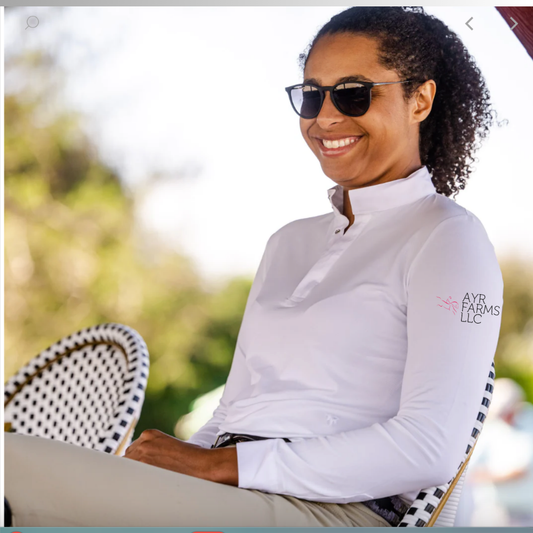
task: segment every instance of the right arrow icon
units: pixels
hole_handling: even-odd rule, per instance
[[[514,29],[517,25],[518,24],[514,18],[512,17],[509,18],[514,22],[514,25],[509,29],[513,30],[514,30]]]

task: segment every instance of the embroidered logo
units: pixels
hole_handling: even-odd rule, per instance
[[[332,415],[328,413],[327,416],[327,423],[330,425],[335,425],[337,422],[338,421],[338,417],[334,415]]]
[[[488,306],[486,302],[486,295],[482,294],[466,293],[462,301],[461,316],[461,322],[480,324],[483,315],[488,314],[499,317],[501,306]],[[437,296],[437,298],[443,303],[436,305],[452,311],[455,316],[458,309],[458,302],[454,300],[450,296],[445,300]]]
[[[458,303],[457,301],[453,301],[451,296],[449,296],[447,300],[443,300],[443,299],[437,296],[443,303],[445,305],[438,304],[439,307],[443,307],[448,310],[452,311],[454,315],[456,314],[458,307]]]

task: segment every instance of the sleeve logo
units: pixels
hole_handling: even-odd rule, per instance
[[[456,314],[458,307],[458,302],[453,300],[451,296],[446,300],[444,300],[441,298],[437,296],[443,303],[444,304],[438,304],[438,306],[452,311],[454,315]]]
[[[501,306],[488,306],[485,301],[486,295],[482,294],[466,293],[461,303],[462,307],[460,312],[461,322],[480,324],[482,316],[488,313],[495,316],[499,316],[500,312]],[[456,301],[450,296],[445,300],[437,296],[440,301],[437,305],[447,310],[452,311],[454,315],[457,313],[459,306],[458,302]]]

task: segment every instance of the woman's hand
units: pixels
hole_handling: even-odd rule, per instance
[[[161,468],[211,481],[238,486],[238,468],[236,447],[212,449],[207,449],[181,440],[154,429],[144,431],[126,450],[124,457]]]

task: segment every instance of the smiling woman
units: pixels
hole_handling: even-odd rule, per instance
[[[290,222],[271,235],[249,294],[225,391],[211,419],[185,443],[155,430],[147,430],[128,449],[124,459],[63,443],[21,435],[6,435],[5,486],[16,526],[58,526],[319,527],[398,526],[420,490],[447,484],[456,473],[468,445],[498,341],[502,313],[481,313],[477,320],[462,320],[476,301],[501,310],[503,302],[503,281],[494,249],[480,220],[448,197],[464,188],[477,139],[485,136],[491,121],[488,94],[479,70],[456,34],[421,8],[354,7],[337,14],[320,30],[303,62],[305,82],[286,88],[292,107],[300,117],[300,131],[327,176],[337,184],[328,191],[331,213]]]
[[[316,80],[316,73],[320,73],[319,80],[333,81],[339,72],[357,72],[376,81],[365,85],[345,82],[339,85],[323,99],[322,107],[315,106],[316,112],[313,118],[301,117],[300,127],[305,140],[318,157],[325,174],[348,190],[383,183],[409,175],[421,166],[418,144],[418,131],[420,123],[425,120],[431,111],[436,85],[432,78],[420,85],[415,96],[406,102],[404,98],[405,84],[413,84],[412,80],[400,79],[398,73],[381,65],[379,58],[380,40],[363,35],[352,35],[335,34],[322,37],[314,47],[307,61],[305,71]],[[342,152],[332,151],[326,142],[354,136],[358,142],[348,145]],[[345,54],[347,49],[354,50],[354,56]],[[304,94],[304,109],[309,108]],[[350,109],[351,115],[347,116],[345,108]]]
[[[449,196],[464,188],[471,171],[470,165],[479,140],[485,138],[493,122],[488,90],[476,64],[458,37],[439,20],[431,16],[421,16],[424,8],[359,9],[353,8],[336,16],[318,32],[308,53],[300,55],[300,65],[306,77],[304,83],[319,83],[363,82],[361,88],[354,88],[355,83],[341,85],[334,93],[353,99],[356,91],[359,111],[350,115],[358,120],[338,119],[343,116],[342,109],[331,105],[332,99],[323,101],[325,109],[315,121],[302,117],[300,124],[303,136],[318,157],[316,138],[327,139],[360,134],[368,141],[358,147],[365,152],[356,158],[354,151],[350,162],[343,161],[343,168],[348,178],[339,177],[350,188],[385,182],[411,169],[413,165],[425,165],[431,173],[437,192]],[[340,132],[348,123],[353,131]],[[374,83],[378,81],[395,83],[391,86]],[[337,80],[338,73],[345,73],[344,77]]]

